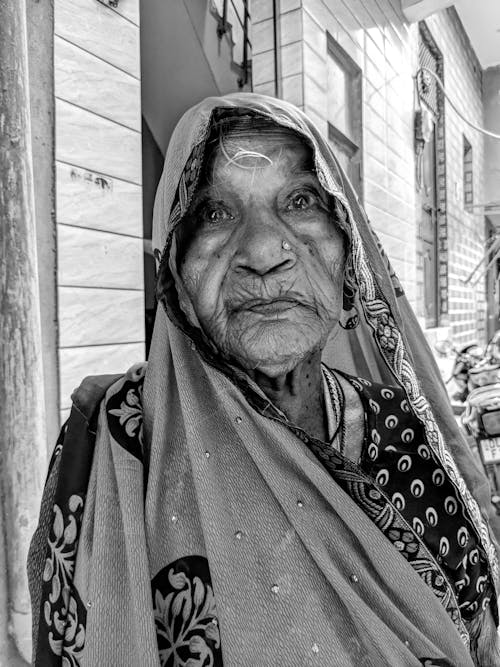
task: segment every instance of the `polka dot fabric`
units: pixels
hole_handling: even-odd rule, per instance
[[[429,549],[454,588],[464,620],[469,620],[489,604],[493,589],[488,575],[488,565],[478,538],[455,488],[425,441],[423,427],[411,411],[402,388],[376,384],[364,379],[344,375],[358,393],[365,409],[365,439],[359,466],[374,479],[378,486]],[[411,535],[401,531],[401,536],[394,536],[393,544],[402,552],[413,547]]]

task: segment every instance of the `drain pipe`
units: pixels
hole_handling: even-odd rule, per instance
[[[280,98],[282,97],[281,75],[280,58],[280,33],[279,29],[280,19],[280,13],[279,0],[273,0],[273,27],[274,49],[274,68],[275,92],[274,90],[275,97]]]

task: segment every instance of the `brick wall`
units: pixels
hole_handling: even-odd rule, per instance
[[[473,191],[475,204],[484,203],[483,170],[484,148],[482,135],[471,128],[454,112],[449,103],[445,100],[445,122],[447,213],[448,261],[448,305],[449,321],[454,339],[458,345],[475,339],[483,340],[485,336],[486,311],[485,280],[481,279],[476,286],[465,285],[463,281],[472,271],[483,255],[485,239],[485,224],[483,215],[465,209],[464,202],[463,162],[464,136],[472,147],[473,165]],[[478,125],[483,125],[482,82],[482,73],[480,65],[454,9],[449,9],[434,14],[425,21],[442,55],[445,86],[449,94],[466,118]]]

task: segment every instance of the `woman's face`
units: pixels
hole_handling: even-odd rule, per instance
[[[339,317],[342,303],[344,245],[341,233],[332,222],[327,195],[321,188],[313,168],[311,151],[295,136],[285,130],[243,138],[230,134],[224,138],[223,151],[219,146],[213,151],[205,174],[182,227],[178,270],[186,292],[180,291],[181,306],[192,323],[197,321],[223,356],[249,370],[257,370],[273,378],[288,373],[303,360],[322,347]],[[258,152],[261,156],[241,155],[238,151]]]

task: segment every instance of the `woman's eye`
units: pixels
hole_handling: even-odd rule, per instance
[[[201,217],[204,222],[210,225],[217,225],[234,220],[234,217],[228,209],[228,208],[222,205],[210,205],[203,208],[201,212]]]
[[[292,196],[287,207],[289,210],[296,211],[306,210],[318,203],[318,198],[313,193],[307,192],[302,192],[296,194]]]

